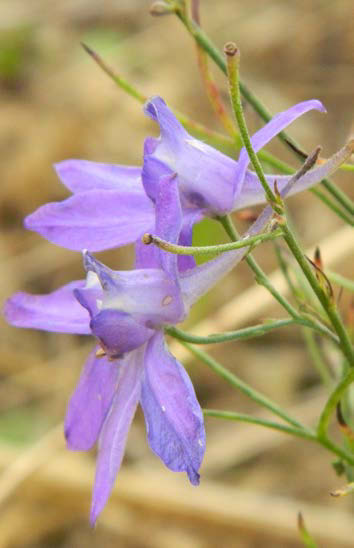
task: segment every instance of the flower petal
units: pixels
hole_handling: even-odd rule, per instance
[[[98,261],[86,251],[84,258],[86,270],[95,272],[99,278],[104,291],[100,305],[101,310],[110,309],[119,310],[131,315],[135,320],[150,328],[157,327],[165,323],[176,323],[184,319],[184,307],[179,289],[173,280],[160,269],[146,269],[126,271],[113,271]]]
[[[340,150],[322,164],[305,173],[291,188],[287,195],[290,196],[305,190],[317,184],[323,179],[329,176],[344,162],[351,157],[352,150],[349,144]],[[242,190],[237,200],[237,209],[240,209],[266,202],[264,191],[256,174],[247,170]],[[292,176],[276,175],[267,175],[266,179],[272,190],[276,181],[279,192],[282,193]]]
[[[129,191],[125,192],[108,190],[92,190],[88,192],[75,194],[71,197],[61,202],[47,203],[25,219],[26,228],[37,232],[50,241],[58,245],[74,250],[81,250],[87,248],[94,252],[134,242],[153,222],[154,216],[153,204],[146,195]]]
[[[161,177],[159,181],[159,187],[156,199],[156,208],[155,213],[156,219],[155,230],[155,234],[162,239],[171,243],[178,243],[180,233],[182,226],[182,210],[180,201],[177,177],[174,174]],[[177,272],[177,255],[161,250],[159,254],[160,260],[160,267],[177,283],[178,279]]]
[[[87,334],[91,333],[89,325],[89,315],[85,309],[79,304],[74,295],[74,290],[85,286],[85,281],[74,281],[47,295],[31,295],[24,292],[17,292],[5,302],[4,313],[7,322],[14,326],[21,327],[39,329],[49,331],[66,333]]]
[[[113,361],[105,357],[96,358],[96,349],[90,355],[84,367],[77,386],[69,402],[64,427],[68,448],[74,450],[88,450],[95,444],[103,423],[109,410],[116,387],[119,368],[119,361]]]
[[[130,192],[143,193],[143,188],[141,180],[141,168],[137,167],[116,165],[92,162],[84,160],[70,159],[58,163],[54,166],[57,174],[62,183],[73,193],[90,191],[91,190],[118,190],[124,192]]]
[[[205,435],[202,412],[196,397],[193,386],[183,367],[166,349],[162,332],[158,332],[148,343],[145,354],[145,373],[143,382],[141,402],[145,418],[149,443],[151,448],[163,461],[167,467],[174,471],[185,471],[193,485],[199,485],[199,472],[205,449]]]
[[[288,109],[275,115],[270,121],[253,135],[251,140],[254,151],[257,152],[263,147],[285,128],[302,115],[307,112],[314,109],[323,112],[327,111],[320,101],[316,100],[310,100],[299,103]],[[233,210],[237,205],[238,197],[242,190],[244,180],[247,168],[250,161],[245,147],[243,147],[240,153],[234,178],[234,205]]]
[[[153,330],[146,327],[137,321],[129,314],[120,310],[106,309],[98,313],[91,321],[90,326],[93,334],[100,340],[102,347],[106,350],[108,354],[114,358],[118,358],[142,345],[154,334]]]
[[[99,450],[91,510],[91,524],[94,525],[98,516],[103,509],[108,499],[114,484],[115,479],[123,458],[127,435],[141,394],[142,356],[144,351],[144,347],[128,354],[124,360],[120,360],[120,365],[117,389],[108,415],[101,430],[99,442]]]
[[[193,228],[195,224],[202,220],[204,216],[202,211],[196,210],[187,209],[183,211],[183,223],[178,242],[179,245],[186,246],[191,246],[193,238]],[[196,266],[196,262],[193,256],[182,255],[178,255],[178,268],[179,272],[184,272],[195,267]]]
[[[153,198],[154,194],[154,177],[156,173],[162,171],[162,163],[178,175],[179,188],[183,207],[189,207],[202,210],[210,215],[221,215],[231,210],[233,202],[233,185],[236,162],[212,147],[194,138],[187,133],[161,98],[153,97],[145,104],[145,112],[152,118],[159,123],[161,134],[159,139],[148,138],[144,150],[144,165],[142,174],[143,182],[149,196]]]

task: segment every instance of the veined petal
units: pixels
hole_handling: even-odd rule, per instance
[[[166,349],[162,332],[158,332],[148,343],[145,354],[145,370],[142,389],[141,404],[143,408],[146,424],[148,439],[151,448],[162,460],[168,468],[174,471],[185,471],[193,485],[199,485],[199,469],[201,465],[205,449],[205,435],[202,412],[196,397],[193,386],[183,367]]]
[[[71,159],[60,162],[54,165],[57,174],[62,183],[73,193],[90,191],[91,190],[117,190],[124,192],[144,193],[141,178],[141,168],[137,167],[116,165],[107,164],[75,159]]]
[[[95,349],[90,355],[84,367],[76,388],[69,402],[64,427],[65,435],[69,449],[76,450],[89,450],[96,442],[103,423],[109,410],[116,387],[119,368],[119,360],[112,361],[106,357],[97,358]]]
[[[37,232],[50,241],[58,245],[74,250],[80,250],[88,248],[92,251],[98,251],[131,243],[153,223],[154,215],[153,204],[146,195],[134,192],[126,192],[107,190],[92,190],[88,192],[75,194],[71,197],[61,202],[47,203],[25,219],[26,228]]]
[[[94,525],[98,516],[104,507],[108,499],[123,458],[127,436],[141,393],[141,381],[144,347],[128,354],[124,360],[120,360],[118,383],[110,411],[101,430],[99,441],[99,453],[96,468],[96,472],[91,511],[91,524]]]
[[[317,110],[323,112],[327,111],[320,101],[316,100],[309,100],[297,104],[284,111],[277,114],[264,126],[253,135],[251,140],[254,151],[257,152],[275,137],[279,133],[303,114],[311,110]],[[242,190],[244,180],[247,168],[250,161],[245,146],[241,150],[237,164],[234,180],[234,208],[237,207],[237,199]]]
[[[90,334],[89,319],[89,315],[85,309],[79,304],[74,295],[74,290],[85,286],[85,281],[74,281],[47,295],[33,295],[23,292],[16,293],[6,301],[4,308],[4,314],[7,322],[14,326],[21,327],[39,329],[47,331],[82,334]]]

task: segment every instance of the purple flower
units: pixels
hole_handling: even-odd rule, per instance
[[[23,293],[14,294],[5,304],[5,315],[8,322],[16,326],[44,329],[50,331],[86,334],[92,333],[99,342],[98,352],[92,352],[85,366],[76,389],[69,403],[65,424],[65,433],[69,449],[88,450],[98,441],[99,449],[90,522],[95,522],[107,501],[122,460],[128,431],[139,401],[144,413],[148,439],[151,448],[172,471],[185,471],[193,485],[199,484],[199,470],[205,450],[205,434],[202,413],[191,382],[183,367],[169,352],[164,341],[164,326],[178,323],[184,319],[193,300],[190,294],[189,302],[179,280],[176,256],[158,250],[150,256],[148,267],[125,272],[112,271],[85,251],[84,264],[87,274],[86,281],[73,282],[46,296],[33,296]],[[174,243],[178,240],[182,224],[182,214],[176,177],[162,177],[156,201],[156,215],[155,232]]]
[[[73,250],[80,250],[86,247],[92,252],[136,242],[144,232],[151,232],[154,226],[154,205],[161,178],[176,172],[183,215],[183,219],[178,244],[191,245],[193,225],[206,216],[215,217],[232,211],[264,202],[264,192],[254,172],[248,170],[249,159],[245,148],[241,150],[238,162],[189,135],[160,97],[154,97],[145,104],[145,113],[159,124],[161,133],[160,138],[147,138],[145,142],[143,168],[127,167],[96,163],[80,160],[68,160],[56,165],[58,175],[62,182],[73,192],[73,196],[63,201],[46,204],[25,219],[25,227],[34,230],[52,242]],[[301,115],[313,109],[325,111],[323,106],[317,99],[300,103],[277,115],[253,136],[252,143],[257,152],[282,130]],[[299,192],[313,185],[332,172],[337,165],[332,162],[308,172],[292,189],[290,195]],[[279,191],[283,189],[289,180],[289,176],[267,175],[267,180],[271,187],[277,179]],[[180,257],[179,268],[182,272],[196,265],[191,257]],[[146,259],[146,251],[138,246],[137,266]]]

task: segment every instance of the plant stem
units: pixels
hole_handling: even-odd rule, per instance
[[[214,61],[223,73],[227,76],[227,67],[223,56],[219,50],[212,42],[203,30],[195,22],[188,18],[187,14],[181,9],[176,9],[176,14],[196,41]],[[248,103],[249,103],[266,123],[272,118],[272,115],[258,97],[244,84],[241,80],[239,84],[241,93]],[[322,182],[327,189],[348,212],[352,215],[354,214],[354,207],[353,203],[348,196],[347,196],[328,180],[324,179]],[[278,138],[286,144],[298,158],[302,160],[308,155],[301,150],[297,142],[289,136],[286,132],[283,131],[278,134]]]
[[[304,430],[286,425],[281,424],[268,420],[250,416],[250,415],[234,412],[228,411],[224,411],[209,409],[203,409],[204,415],[233,421],[244,422],[259,425],[268,428],[276,430],[295,436],[313,441],[317,441],[316,434],[308,430]]]
[[[272,232],[260,234],[239,240],[239,241],[229,243],[207,246],[184,246],[173,244],[154,235],[146,233],[143,237],[143,242],[147,245],[153,244],[162,249],[171,253],[181,255],[193,255],[218,254],[249,246],[253,246],[265,241],[273,240],[282,235],[282,229],[277,229]]]
[[[296,319],[283,319],[264,323],[234,331],[218,334],[213,334],[205,336],[192,335],[182,330],[175,327],[169,327],[165,329],[168,334],[179,340],[185,341],[194,344],[214,344],[239,340],[245,340],[263,335],[272,330],[292,325],[300,325],[316,331],[329,338],[333,342],[338,344],[338,340],[333,338],[325,327],[305,318],[299,317]]]
[[[318,282],[316,277],[308,260],[303,253],[295,237],[288,226],[286,222],[283,224],[284,238],[287,244],[311,286],[333,326],[341,343],[341,347],[350,367],[354,367],[354,351],[350,339],[337,310],[336,305],[328,294],[324,291]]]
[[[197,357],[203,361],[207,365],[217,374],[225,380],[231,385],[239,390],[258,404],[266,408],[290,424],[305,431],[309,431],[305,427],[295,419],[289,416],[286,411],[285,411],[274,402],[248,385],[234,374],[229,371],[223,366],[202,350],[193,346],[188,343],[180,341],[181,343]]]
[[[182,113],[174,110],[175,115],[185,128],[193,134],[200,138],[208,140],[212,144],[233,153],[236,143],[241,148],[241,139],[235,131],[233,140],[218,132],[212,130],[190,118]],[[144,104],[149,98],[141,92],[105,62],[100,55],[85,44],[82,43],[83,48],[105,73],[107,75],[113,80],[116,85],[141,104]]]
[[[337,405],[340,401],[345,391],[350,385],[354,380],[354,368],[351,368],[345,375],[342,379],[337,385],[331,394],[321,414],[317,428],[317,432],[319,439],[326,438],[330,420],[333,413]]]
[[[350,292],[354,292],[354,281],[351,280],[337,273],[331,271],[325,270],[325,272],[330,281],[350,291]]]
[[[271,204],[276,204],[276,198],[273,192],[270,188],[267,182],[260,162],[252,146],[244,115],[241,99],[239,76],[240,53],[235,44],[230,42],[225,46],[224,51],[226,55],[227,63],[227,72],[231,102],[234,114],[237,121],[243,143],[247,151],[250,160],[258,176],[260,182],[264,190],[267,200]]]
[[[316,188],[312,188],[314,189],[310,189],[313,193],[314,194],[334,212],[338,216],[350,226],[354,226],[354,220],[346,215],[346,213],[344,213],[340,207],[339,207],[334,203],[322,192],[318,189]]]
[[[282,320],[271,321],[266,323],[244,328],[236,331],[227,332],[220,334],[212,334],[208,336],[202,336],[192,335],[175,327],[169,327],[165,329],[168,334],[179,340],[185,341],[194,344],[213,344],[233,341],[238,340],[245,340],[264,335],[266,333],[275,329],[298,324],[294,319],[284,319]]]
[[[316,341],[314,333],[308,329],[303,329],[303,334],[309,354],[316,369],[320,377],[324,384],[328,387],[333,387],[333,379],[327,366],[322,357],[320,350]]]
[[[297,312],[293,306],[280,294],[270,282],[269,279],[255,260],[250,253],[245,259],[248,265],[256,275],[256,280],[259,284],[264,286],[282,306],[288,313],[292,318],[297,319],[299,316]],[[238,235],[229,216],[219,217],[219,220],[232,241],[238,241]]]

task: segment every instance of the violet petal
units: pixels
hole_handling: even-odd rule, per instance
[[[120,365],[117,389],[108,415],[101,430],[99,441],[99,452],[97,461],[90,520],[93,526],[98,516],[103,509],[108,499],[123,458],[127,436],[141,393],[141,381],[144,346],[126,356]]]
[[[92,190],[88,192],[75,194],[71,197],[61,202],[49,203],[41,207],[25,219],[26,228],[37,232],[50,241],[58,245],[77,251],[87,248],[94,252],[134,242],[153,222],[154,216],[153,204],[145,194],[107,190]]]
[[[199,472],[205,449],[205,435],[202,412],[196,397],[192,383],[183,367],[166,349],[162,332],[157,332],[152,339],[148,342],[145,354],[145,372],[143,382],[141,402],[143,409],[146,423],[148,439],[151,449],[160,457],[167,467],[174,471],[185,471],[193,485],[199,485]]]
[[[133,192],[142,194],[144,192],[141,180],[141,168],[137,167],[116,165],[107,164],[75,159],[70,159],[58,163],[54,165],[57,174],[62,183],[73,193],[84,192],[92,190],[118,190],[124,193],[129,192]]]
[[[4,314],[7,322],[14,326],[21,327],[39,329],[56,332],[82,334],[90,334],[89,322],[90,320],[89,315],[85,309],[79,304],[74,295],[74,290],[84,287],[86,281],[73,281],[51,293],[46,295],[33,295],[23,292],[16,293],[6,301],[4,308]]]
[[[88,450],[95,444],[102,426],[104,420],[109,410],[116,387],[119,368],[119,360],[112,361],[105,357],[96,358],[95,349],[90,355],[84,367],[76,388],[69,402],[64,427],[66,440],[69,448],[73,450]]]

